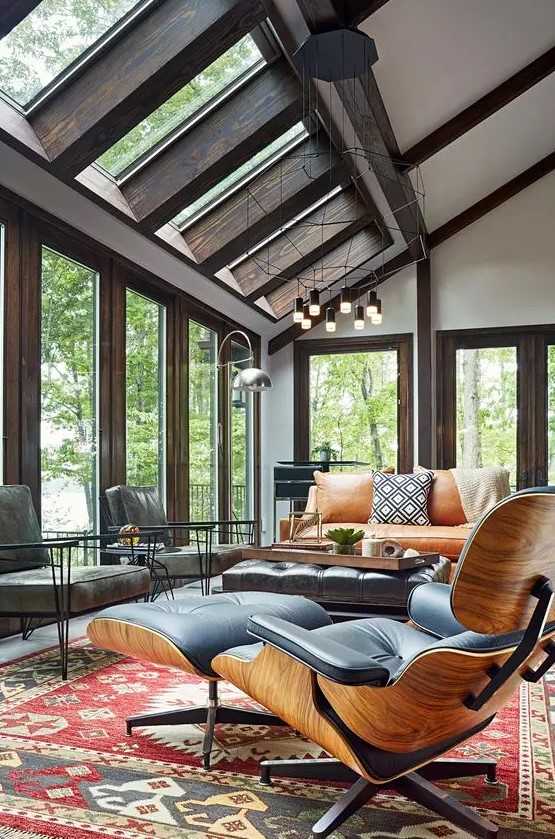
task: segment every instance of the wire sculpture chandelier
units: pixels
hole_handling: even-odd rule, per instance
[[[293,303],[293,321],[310,330],[313,317],[320,317],[323,306],[326,310],[326,330],[333,333],[336,328],[336,311],[330,299],[341,285],[339,313],[354,315],[354,329],[363,330],[367,322],[379,325],[382,321],[382,305],[377,293],[377,286],[390,275],[386,269],[385,251],[393,241],[392,234],[402,233],[408,248],[414,242],[419,242],[422,256],[412,259],[414,263],[425,258],[424,223],[425,192],[418,166],[412,173],[412,193],[404,204],[394,209],[413,208],[414,230],[401,230],[392,211],[375,218],[370,216],[365,199],[369,192],[365,184],[369,179],[381,181],[394,179],[384,173],[384,157],[371,148],[370,137],[357,135],[341,110],[341,147],[332,142],[332,82],[355,86],[357,79],[369,73],[378,56],[373,39],[358,30],[342,27],[309,36],[294,55],[303,85],[303,121],[305,128],[312,127],[311,142],[307,140],[308,132],[296,140],[293,147],[275,162],[281,206],[277,210],[269,198],[265,205],[264,171],[250,181],[246,188],[247,233],[256,222],[258,233],[242,259],[250,259],[258,269],[272,279],[276,288],[283,282],[297,287]],[[292,219],[286,214],[287,184],[301,169],[308,185],[316,179],[328,178],[328,188],[323,198]],[[352,248],[356,233],[365,229],[371,223],[377,239],[377,251],[361,262]],[[333,212],[333,198],[346,192],[337,183],[338,159],[348,173],[349,191],[353,198],[338,212]],[[316,89],[315,82],[327,82],[328,103],[326,107],[329,123],[325,125],[317,106],[327,92]],[[295,252],[295,271],[283,265],[282,251]],[[260,219],[268,220],[268,236],[260,243]],[[388,162],[402,167],[404,163],[387,157]],[[381,258],[381,265],[376,266],[376,257]],[[281,224],[280,208],[284,208]],[[367,118],[368,136],[371,128]]]

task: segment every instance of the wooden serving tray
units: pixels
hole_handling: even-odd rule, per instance
[[[359,554],[353,555],[344,555],[334,554],[329,550],[316,550],[292,548],[281,548],[270,546],[263,546],[259,547],[244,547],[242,551],[242,559],[260,559],[270,561],[309,563],[325,566],[341,566],[354,568],[390,571],[399,571],[428,566],[436,563],[439,559],[439,553],[424,553],[414,556],[396,558],[386,557],[367,557]]]

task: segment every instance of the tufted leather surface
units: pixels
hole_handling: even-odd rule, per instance
[[[255,643],[247,628],[248,619],[254,614],[272,615],[308,629],[313,629],[330,624],[331,620],[323,608],[314,602],[303,598],[256,592],[242,592],[212,595],[207,597],[149,603],[127,604],[111,607],[99,613],[91,623],[107,620],[121,621],[151,630],[171,642],[197,670],[208,676],[217,675],[210,665],[215,656],[231,647]]]
[[[222,574],[224,591],[257,591],[278,592],[282,594],[299,594],[323,602],[368,604],[369,606],[406,607],[408,597],[413,588],[422,583],[435,582],[448,582],[451,563],[442,558],[433,566],[398,572],[383,572],[338,566],[320,566],[312,564],[258,560],[245,560]]]
[[[70,605],[72,614],[82,613],[110,603],[141,596],[150,591],[150,576],[147,568],[114,565],[104,566],[71,567],[71,592]],[[56,610],[52,574],[52,569],[48,567],[25,571],[21,571],[0,575],[0,611],[8,611],[14,614],[55,614]]]

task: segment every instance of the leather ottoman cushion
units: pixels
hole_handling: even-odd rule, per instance
[[[300,594],[323,603],[351,603],[380,607],[405,608],[410,592],[419,584],[427,582],[448,582],[451,562],[441,557],[439,562],[431,566],[397,572],[386,572],[338,566],[319,566],[314,564],[290,562],[277,562],[262,560],[245,560],[222,574],[224,591],[257,591],[278,592],[282,594]]]
[[[316,603],[301,597],[287,597],[278,594],[246,591],[175,600],[114,606],[100,612],[90,623],[87,631],[91,640],[104,648],[160,664],[172,664],[210,678],[218,677],[211,665],[212,658],[229,648],[255,642],[247,630],[248,619],[254,614],[263,614],[278,617],[308,629],[314,629],[331,623],[326,611]],[[120,633],[117,624],[126,624],[126,635]],[[128,648],[121,647],[122,638],[129,642]],[[110,624],[115,624],[110,636]]]
[[[143,567],[115,565],[111,566],[71,567],[71,594],[70,605],[72,614],[82,613],[110,603],[142,596],[150,591],[150,575],[148,569]],[[10,613],[32,615],[56,613],[51,567],[10,573],[0,575],[0,611],[2,611],[2,603],[9,604]]]

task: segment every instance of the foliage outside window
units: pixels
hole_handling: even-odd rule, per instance
[[[189,517],[191,521],[218,519],[218,498],[217,494],[218,476],[218,405],[216,361],[217,355],[217,333],[190,319],[189,324]]]
[[[517,351],[515,346],[468,349],[457,349],[456,368],[457,467],[476,468],[487,466],[500,466],[510,470],[511,485],[516,487],[517,443]]]
[[[165,499],[165,433],[166,429],[165,390],[166,367],[165,360],[165,307],[127,288],[126,295],[126,322],[125,326],[126,348],[126,480],[129,485],[144,486],[157,486],[161,499]]]
[[[357,460],[368,462],[373,470],[396,465],[398,457],[398,356],[395,350],[363,352],[349,352],[333,354],[317,354],[310,356],[310,391],[309,395],[310,427],[309,451],[317,450],[325,442],[330,444],[338,460]]]
[[[82,532],[95,530],[98,490],[97,441],[97,354],[96,319],[98,274],[93,270],[43,246],[41,285],[41,378],[40,387],[41,407],[40,430],[41,458],[42,530],[56,532]]]
[[[124,17],[136,4],[138,0],[43,0],[40,4],[0,42],[0,87],[21,105],[26,105],[73,62],[100,39],[110,28]]]
[[[218,183],[197,200],[185,208],[172,220],[175,225],[181,228],[203,210],[211,205],[221,196],[252,173],[268,164],[292,143],[308,134],[301,121],[287,131]]]
[[[263,60],[262,56],[251,36],[247,35],[217,59],[206,69],[176,93],[103,154],[97,161],[102,167],[114,176],[118,176],[142,156],[149,151],[174,130],[233,83],[244,73]]]

